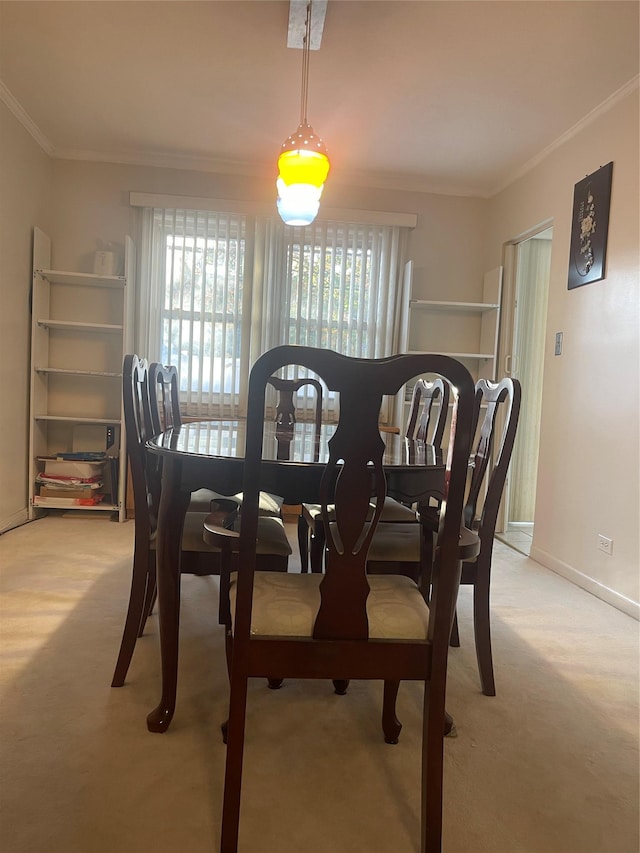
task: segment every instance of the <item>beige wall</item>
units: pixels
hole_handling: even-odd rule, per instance
[[[550,218],[554,226],[545,356],[543,402],[533,558],[637,616],[639,596],[639,541],[640,513],[639,490],[639,254],[638,95],[637,90],[560,147],[529,173],[491,200],[487,266],[500,263],[504,243]],[[606,280],[567,291],[570,233],[574,184],[609,161],[614,162]],[[596,550],[598,533],[615,540],[612,557]],[[555,332],[564,332],[563,354],[554,357]]]
[[[621,606],[638,601],[638,218],[638,94],[619,104],[556,151],[532,171],[493,199],[485,200],[339,186],[338,181],[328,184],[324,203],[330,206],[418,213],[418,226],[412,234],[409,251],[414,263],[414,295],[423,298],[477,300],[481,299],[483,273],[502,262],[503,244],[548,218],[555,222],[545,369],[541,448],[534,558]],[[273,201],[272,181],[185,171],[66,161],[50,161],[8,113],[2,125],[2,261],[0,271],[3,293],[3,386],[16,401],[8,415],[3,414],[0,468],[3,483],[13,484],[0,495],[0,526],[26,507],[26,445],[28,414],[28,299],[31,229],[35,223],[51,235],[54,267],[90,271],[99,240],[122,244],[126,233],[138,240],[138,212],[129,207],[129,191]],[[615,161],[607,280],[568,293],[566,286],[571,208],[574,183],[609,160]],[[613,557],[602,555],[595,547],[598,532],[615,539]],[[553,359],[553,335],[564,331],[564,356]],[[603,408],[602,393],[593,385],[606,380],[611,407]],[[615,419],[617,434],[611,441],[611,418]],[[48,186],[51,190],[51,214],[48,208]]]
[[[138,210],[129,206],[130,191],[255,201],[275,205],[275,187],[272,183],[243,177],[164,169],[57,160],[53,162],[55,218],[51,234],[54,267],[90,271],[98,239],[122,244],[127,233],[138,243]],[[410,213],[418,214],[418,226],[410,236],[409,255],[413,259],[415,294],[422,298],[480,300],[482,294],[484,236],[487,200],[334,185],[326,190],[326,206]],[[460,251],[460,240],[464,240],[465,252]]]
[[[51,160],[0,101],[0,384],[3,396],[0,412],[0,531],[25,521],[27,513],[28,415],[30,335],[29,299],[31,284],[32,229],[35,222],[47,229],[50,223],[49,206],[51,171]]]

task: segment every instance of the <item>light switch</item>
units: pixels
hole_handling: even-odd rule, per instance
[[[555,355],[558,356],[562,354],[563,336],[563,332],[557,332],[555,338]]]

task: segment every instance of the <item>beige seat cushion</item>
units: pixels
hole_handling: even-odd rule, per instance
[[[287,557],[291,555],[292,551],[282,519],[278,517],[268,516],[259,516],[258,520],[256,554],[261,555],[266,555]],[[200,535],[205,549],[211,548],[220,549],[206,544],[203,539],[204,533],[204,523],[207,522],[207,529],[215,535],[221,523],[217,513],[213,514],[201,514]],[[240,533],[241,515],[238,515],[228,529]],[[237,537],[233,537],[236,542]]]
[[[387,523],[416,523],[418,519],[415,510],[401,503],[390,496],[386,496],[385,498],[380,521]],[[371,503],[374,507],[376,503],[374,498]]]
[[[211,504],[216,501],[221,497],[218,493],[208,489],[202,488],[192,493],[188,511],[191,512],[211,512]]]
[[[405,506],[391,497],[386,495],[380,521],[387,523],[416,523],[418,519],[415,511],[409,507]],[[304,503],[304,512],[315,522],[320,522],[322,517],[320,504],[310,504]],[[372,518],[375,510],[376,502],[375,498],[371,501],[368,521]],[[331,504],[329,507],[329,521],[335,520],[335,512],[334,508]]]
[[[280,516],[284,500],[282,497],[269,493],[259,492],[259,515],[264,516]],[[241,505],[243,501],[243,494],[241,492],[231,497]]]
[[[261,555],[289,556],[293,553],[283,523],[280,518],[270,517],[258,517],[258,536],[256,552]],[[204,521],[210,514],[206,512],[190,512],[186,513],[182,539],[182,551],[189,551],[219,553],[220,549],[215,546],[207,544],[203,538]],[[239,530],[239,520],[235,520],[234,529]],[[152,541],[152,547],[155,548],[155,535]]]
[[[271,572],[256,572],[254,576],[254,588],[251,633],[257,635],[312,637],[315,618],[320,604],[319,587],[324,575]],[[429,610],[415,582],[405,576],[385,575],[368,576],[370,592],[367,602],[367,612],[369,623],[369,635],[371,639],[426,639],[429,619]],[[236,610],[236,572],[231,575],[230,594],[232,615]]]
[[[368,552],[368,562],[403,562],[418,563],[421,558],[421,528],[419,524],[396,523],[387,523],[378,525]]]

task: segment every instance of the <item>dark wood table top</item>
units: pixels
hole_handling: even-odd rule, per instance
[[[147,443],[148,452],[162,458],[162,485],[157,527],[156,550],[162,679],[162,695],[158,706],[147,716],[148,729],[155,732],[167,731],[175,710],[177,684],[180,584],[180,552],[182,529],[191,493],[201,488],[208,488],[224,495],[232,495],[242,490],[246,421],[194,421],[162,433]],[[291,505],[318,501],[322,474],[329,455],[328,444],[336,429],[335,425],[323,425],[317,452],[314,423],[296,423],[292,431],[277,431],[275,422],[265,423],[260,488],[283,497],[285,503]],[[384,463],[387,493],[405,502],[413,502],[428,494],[441,494],[445,478],[445,466],[433,447],[422,442],[409,441],[396,434],[381,432],[386,448]]]
[[[201,421],[188,423],[160,434],[148,442],[149,452],[181,462],[181,489],[194,492],[197,488],[208,487],[224,494],[233,494],[242,488],[242,467],[246,433],[246,420],[225,421]],[[264,429],[263,448],[263,489],[282,495],[286,502],[295,504],[313,500],[319,473],[329,456],[328,443],[336,428],[336,424],[323,424],[320,436],[319,453],[316,449],[314,423],[296,422],[291,433],[278,429],[275,423],[267,422]],[[409,440],[400,435],[382,432],[386,448],[384,462],[390,492],[403,499],[418,498],[422,492],[419,482],[428,470],[428,489],[433,489],[433,474],[441,476],[444,469],[441,453],[423,442]]]

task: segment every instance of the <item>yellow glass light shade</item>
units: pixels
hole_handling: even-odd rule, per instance
[[[323,152],[305,149],[283,151],[278,159],[279,177],[286,185],[305,183],[319,187],[323,185],[329,172],[330,164],[327,155]]]
[[[319,201],[325,181],[330,169],[330,163],[324,143],[314,132],[309,124],[300,124],[296,132],[283,143],[278,161],[279,174],[277,182],[278,196],[277,205],[280,216],[288,225],[308,225],[315,219],[319,208]]]
[[[279,176],[287,185],[298,183],[308,183],[320,187],[325,181],[330,169],[330,164],[325,144],[322,139],[315,134],[312,127],[307,124],[300,124],[294,134],[287,138],[281,147],[281,152],[278,160]]]

